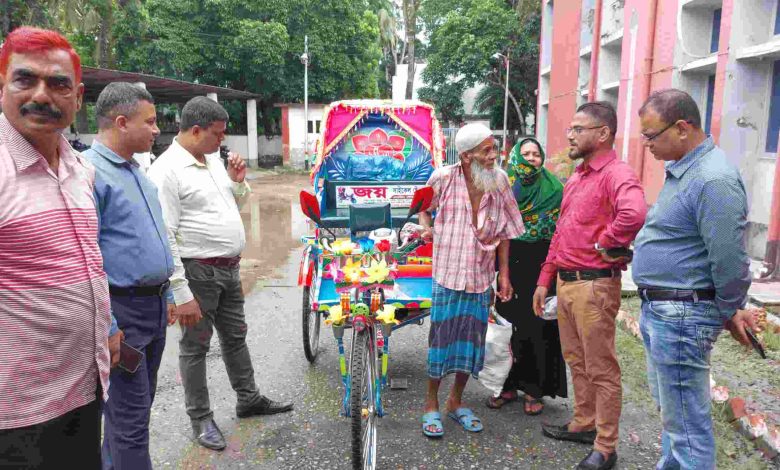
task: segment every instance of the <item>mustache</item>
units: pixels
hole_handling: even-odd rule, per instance
[[[32,102],[25,104],[20,107],[20,112],[23,117],[31,113],[39,114],[40,115],[44,115],[53,119],[59,119],[62,117],[62,113],[59,109],[54,106],[47,104],[41,104]]]

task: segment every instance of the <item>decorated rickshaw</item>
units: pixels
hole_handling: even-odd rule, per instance
[[[352,457],[354,468],[375,468],[377,457],[377,418],[383,416],[382,390],[388,386],[388,366],[390,338],[395,330],[411,323],[420,323],[430,314],[432,283],[432,243],[420,239],[413,227],[407,224],[430,205],[433,193],[425,184],[434,169],[441,165],[444,141],[433,107],[419,102],[396,103],[375,100],[337,101],[326,108],[311,175],[314,193],[301,191],[301,208],[314,223],[314,234],[301,238],[304,245],[298,281],[303,288],[302,308],[304,354],[313,364],[319,350],[320,330],[323,324],[332,329],[339,355],[339,369],[343,386],[341,414],[351,419]],[[345,351],[344,334],[351,331],[351,350],[348,356]]]

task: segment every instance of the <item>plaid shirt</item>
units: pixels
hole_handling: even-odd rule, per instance
[[[434,189],[434,198],[430,210],[438,209],[434,226],[433,276],[437,283],[449,289],[475,293],[484,293],[494,280],[496,249],[500,241],[517,238],[525,232],[521,213],[512,194],[508,178],[504,172],[499,170],[499,190],[486,193],[482,198],[477,216],[478,229],[472,225],[472,209],[465,178],[460,163],[441,168],[434,172],[426,184]]]

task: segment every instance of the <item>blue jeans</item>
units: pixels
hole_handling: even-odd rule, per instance
[[[674,469],[686,469],[709,470],[714,469],[716,453],[711,414],[710,393],[710,355],[713,345],[723,328],[724,321],[713,301],[686,302],[670,301],[643,301],[640,327],[646,351],[648,381],[652,395],[661,412],[663,429],[662,438],[662,456],[655,469],[659,470]]]

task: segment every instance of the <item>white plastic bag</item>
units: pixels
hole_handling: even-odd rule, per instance
[[[513,358],[511,348],[511,339],[513,328],[511,324],[503,318],[496,314],[496,323],[488,323],[485,346],[485,353],[484,366],[479,375],[478,381],[482,383],[485,387],[493,393],[493,396],[498,396],[502,391],[505,381],[508,376],[513,363]]]

